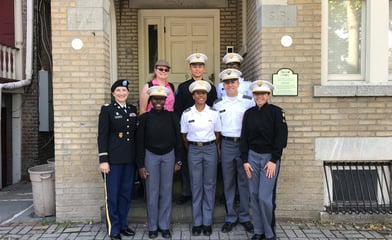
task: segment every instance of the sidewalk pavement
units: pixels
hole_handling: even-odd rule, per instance
[[[0,239],[10,240],[19,239],[43,239],[47,240],[74,239],[110,239],[106,233],[106,225],[103,223],[74,223],[69,222],[57,223],[54,217],[39,218],[34,216],[34,212],[32,201],[31,187],[30,183],[20,183],[0,190]],[[278,221],[277,226],[277,239],[294,239],[298,240],[309,239],[392,239],[392,226],[380,224],[365,224],[361,225],[347,224],[320,224],[309,222]],[[209,237],[202,236],[194,237],[190,234],[191,224],[179,223],[172,223],[172,239],[176,240],[185,239],[206,239],[223,240],[230,239],[241,240],[250,239],[252,235],[245,232],[241,225],[237,225],[231,233],[223,233],[219,231],[223,223],[215,223],[213,226],[213,234]],[[148,239],[148,230],[146,224],[135,224],[131,222],[130,227],[136,231],[135,237],[123,237],[123,239]],[[157,239],[163,239],[160,235]]]

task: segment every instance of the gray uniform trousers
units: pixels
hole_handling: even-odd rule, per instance
[[[188,151],[188,162],[190,177],[192,196],[192,204],[193,226],[199,226],[201,225],[208,226],[212,225],[214,205],[215,201],[216,180],[217,172],[217,151],[216,144],[212,144],[200,147],[195,145],[190,144]]]
[[[251,205],[254,228],[254,234],[265,234],[265,238],[271,238],[275,237],[274,230],[272,224],[274,217],[274,201],[273,197],[277,179],[277,175],[271,178],[266,178],[266,171],[264,167],[268,162],[271,158],[271,154],[260,154],[253,151],[249,149],[249,154],[248,161],[253,169],[252,176],[249,182]],[[280,172],[279,171],[280,165],[280,159],[276,163],[276,173]]]
[[[180,171],[181,173],[181,195],[184,196],[189,197],[191,196],[191,192],[189,170],[188,163],[187,159],[182,160],[183,164]],[[183,151],[186,152],[186,150]]]
[[[249,183],[244,169],[242,160],[240,158],[239,142],[235,142],[230,140],[222,139],[221,146],[221,162],[223,179],[224,191],[226,202],[226,211],[225,222],[229,222],[234,223],[239,219],[240,222],[245,222],[250,221],[249,208],[250,197],[249,196]],[[240,204],[238,208],[238,215],[235,208],[235,201],[236,187],[238,183],[238,189],[240,200]]]
[[[169,229],[171,220],[172,200],[172,194],[173,178],[175,155],[173,150],[166,154],[158,155],[146,150],[145,161],[145,165],[146,169],[149,173],[146,183],[147,209],[149,231],[155,231],[159,228],[164,230]]]

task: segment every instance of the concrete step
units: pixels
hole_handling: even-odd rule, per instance
[[[181,192],[181,184],[180,175],[178,174],[174,174],[173,187],[172,222],[175,223],[192,223],[192,219],[191,200],[182,205],[178,205],[175,203],[176,199],[180,196]],[[147,221],[146,203],[144,197],[144,190],[140,182],[136,182],[134,188],[133,198],[128,218],[130,223],[146,223]],[[221,179],[222,178],[218,177],[216,192],[216,198],[214,210],[214,223],[220,223],[224,222],[225,210],[225,205],[220,203],[220,199],[222,195],[223,190]],[[102,217],[103,223],[105,220],[105,213],[103,208],[102,213]]]
[[[191,201],[189,201],[182,205],[178,205],[173,201],[172,208],[172,223],[192,223],[192,218]],[[134,223],[146,223],[147,219],[146,204],[144,199],[137,199],[133,200],[131,209],[130,210],[128,218],[129,218],[129,222]],[[216,200],[214,210],[214,223],[219,223],[224,222],[225,210],[224,204],[221,204],[219,200]]]

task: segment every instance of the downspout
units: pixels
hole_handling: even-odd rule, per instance
[[[27,0],[27,14],[26,41],[26,54],[25,75],[25,79],[16,82],[6,83],[0,84],[0,106],[2,106],[2,89],[14,89],[21,88],[25,86],[30,85],[32,77],[32,63],[33,47],[32,49],[33,41],[33,13],[34,9],[33,0]],[[15,23],[15,44],[20,50],[23,45],[23,31],[22,6],[22,0],[14,0],[15,16],[16,16]],[[0,130],[0,153],[2,153],[1,144],[2,134]],[[2,186],[1,170],[0,173],[0,190]],[[2,154],[0,155],[0,164],[2,161]],[[2,119],[0,110],[0,124]]]

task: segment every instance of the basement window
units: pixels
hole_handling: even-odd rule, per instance
[[[391,175],[392,161],[371,161],[367,162],[363,161],[358,162],[348,161],[340,161],[336,162],[324,162],[325,183],[325,210],[330,213],[376,213],[391,214],[392,210],[391,200],[392,196],[391,189]]]

